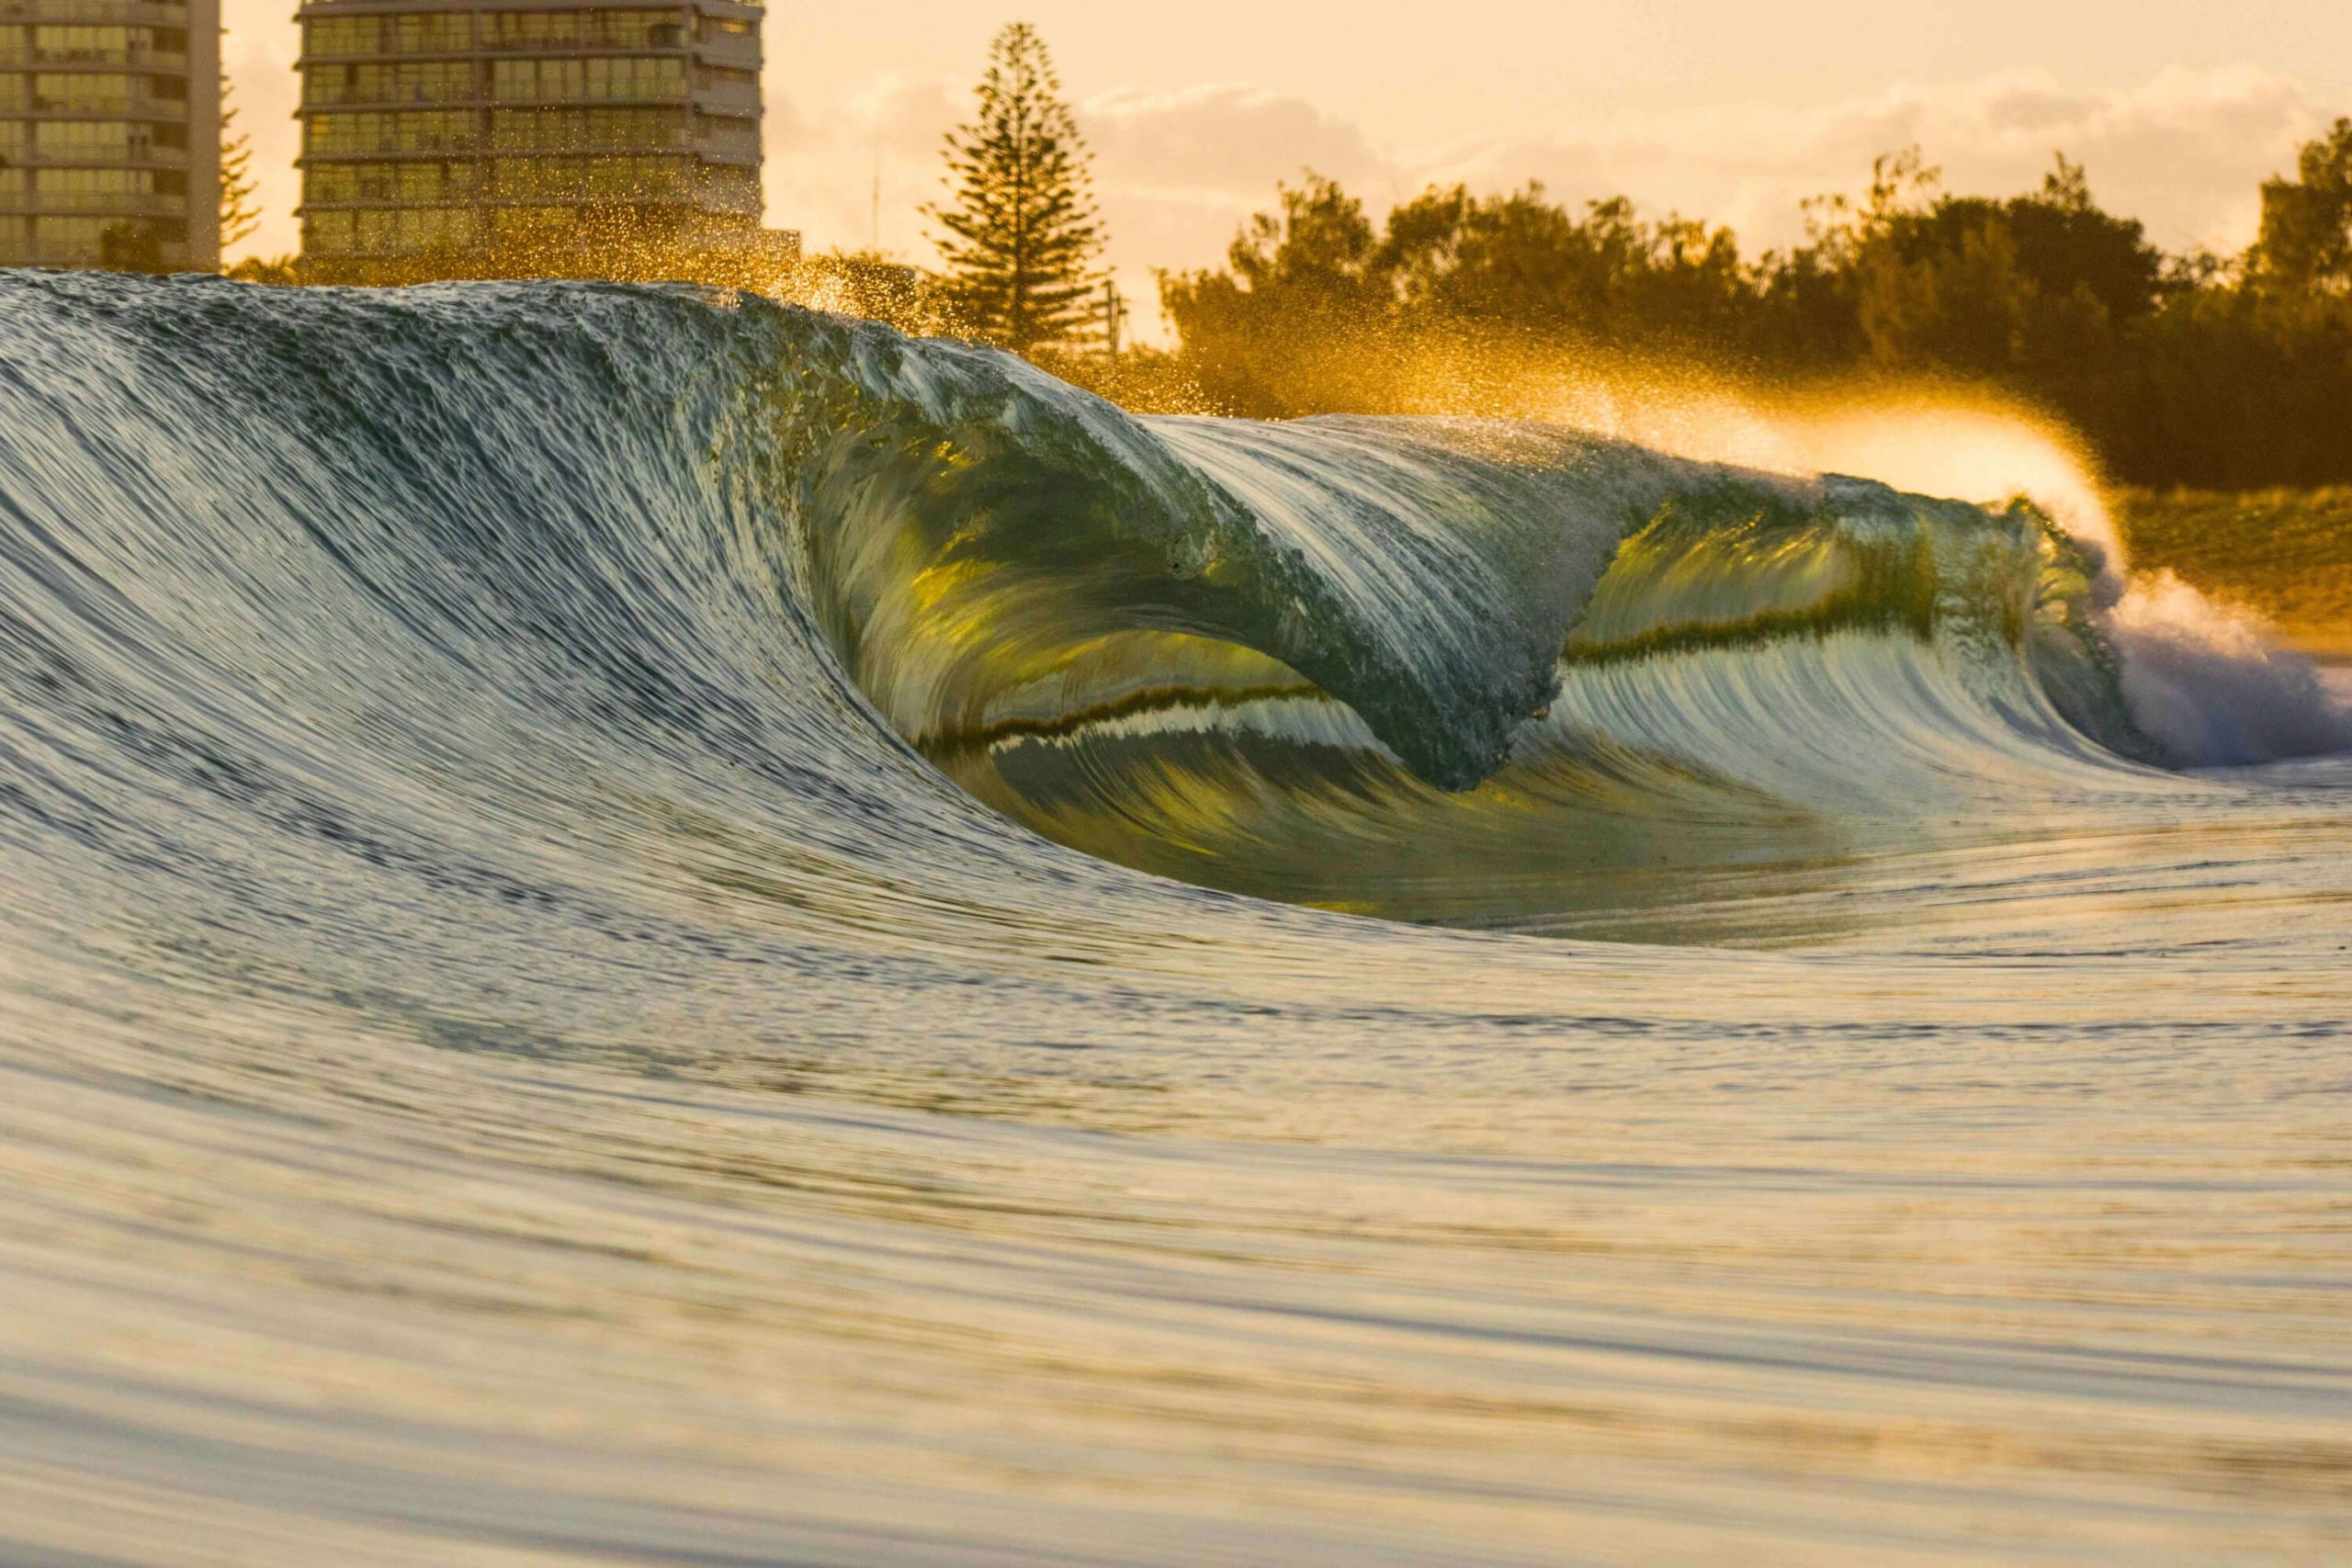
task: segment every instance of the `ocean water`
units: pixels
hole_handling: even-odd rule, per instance
[[[610,286],[491,285],[371,293],[8,273],[0,291],[0,1562],[15,1564],[2333,1562],[2352,1556],[2352,739],[2338,683],[2030,496],[1928,500],[1858,477],[1764,474],[1542,425],[1133,419],[1001,356],[730,296]]]

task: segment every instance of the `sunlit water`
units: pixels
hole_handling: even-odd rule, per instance
[[[1770,479],[1541,428],[1131,421],[996,356],[742,302],[647,289],[483,287],[385,296],[11,274],[0,281],[0,1562],[32,1564],[2334,1562],[2352,1552],[2352,778],[2337,703],[2307,669],[2189,604],[2123,596],[2119,567],[2020,507],[1985,512],[1854,482]]]

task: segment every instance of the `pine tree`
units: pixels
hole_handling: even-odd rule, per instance
[[[257,186],[250,172],[252,151],[249,135],[240,132],[232,137],[227,134],[239,111],[231,102],[232,85],[224,68],[220,77],[220,127],[222,137],[219,197],[219,242],[222,252],[252,235],[260,224],[260,210],[254,200]]]
[[[1066,343],[1090,335],[1091,298],[1101,280],[1089,265],[1102,245],[1085,148],[1044,43],[1031,25],[1012,23],[992,43],[989,67],[977,88],[977,117],[946,138],[947,183],[955,192],[952,203],[924,209],[946,232],[935,241],[948,269],[947,297],[968,331],[1023,354],[1046,343]]]

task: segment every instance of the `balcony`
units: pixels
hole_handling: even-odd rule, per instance
[[[5,247],[10,258],[6,265],[83,269],[98,265],[99,251],[85,243],[7,243]],[[164,266],[176,270],[187,265],[187,248],[185,243],[166,240],[160,250]]]
[[[125,25],[186,28],[189,19],[186,5],[159,4],[153,0],[0,0],[0,23],[30,23],[73,25]]]
[[[385,191],[370,193],[341,193],[332,198],[307,196],[295,210],[297,216],[316,212],[378,210],[388,209],[479,205],[485,194],[478,188],[451,186],[435,193]]]
[[[689,53],[694,47],[684,27],[661,28],[642,39],[485,39],[471,51],[485,56],[555,55],[571,58],[599,56],[651,56]]]
[[[757,33],[728,34],[713,30],[703,33],[696,53],[702,63],[754,71],[761,69],[763,59],[762,41]]]
[[[322,84],[306,83],[300,107],[305,110],[333,112],[416,107],[472,107],[481,100],[479,91],[471,83],[455,85],[413,85],[403,92],[397,87],[364,94],[358,90],[339,87],[324,92],[316,90]]]
[[[710,181],[698,181],[694,194],[695,206],[704,210],[755,218],[760,214],[763,197],[756,186],[746,190]]]
[[[0,193],[0,210],[22,214],[71,215],[115,218],[185,218],[188,206],[184,196],[123,193]]]
[[[692,144],[694,150],[701,155],[715,162],[732,164],[757,164],[762,156],[757,133],[748,129],[710,130],[695,137]]]
[[[297,168],[306,168],[320,163],[340,163],[390,159],[429,160],[461,160],[476,156],[481,150],[478,138],[470,135],[461,137],[419,138],[405,141],[390,139],[326,145],[308,144],[295,161]]]
[[[712,83],[697,87],[693,95],[695,107],[705,112],[727,115],[757,116],[761,109],[760,87],[756,82],[749,83]]]
[[[0,112],[28,113],[51,121],[91,120],[137,120],[181,123],[188,118],[189,102],[185,98],[164,98],[138,94],[117,99],[96,100],[74,97],[59,97],[34,94],[12,100],[0,100]]]
[[[101,70],[150,74],[187,75],[188,69],[187,53],[156,50],[81,51],[27,49],[0,49],[0,69]]]
[[[38,149],[28,146],[0,146],[0,161],[16,169],[92,167],[96,168],[141,168],[162,170],[187,169],[189,161],[185,148],[165,148],[144,142],[135,142],[126,146],[94,146],[70,149]]]

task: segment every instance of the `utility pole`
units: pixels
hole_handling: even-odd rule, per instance
[[[1120,355],[1122,328],[1128,314],[1128,309],[1121,295],[1115,279],[1106,279],[1103,286],[1103,308],[1109,359],[1115,364]]]

